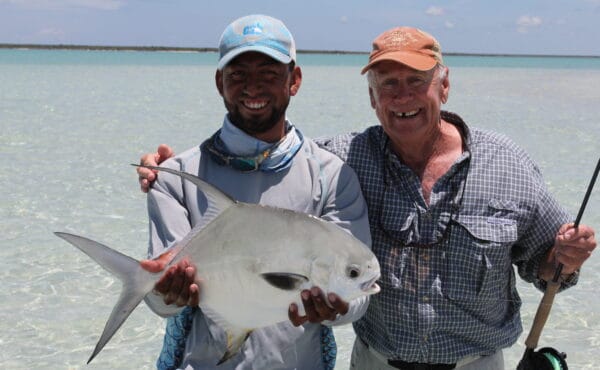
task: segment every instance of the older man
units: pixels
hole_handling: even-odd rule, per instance
[[[550,194],[538,169],[525,152],[504,136],[468,127],[458,115],[440,110],[448,99],[450,90],[449,69],[444,65],[439,44],[431,35],[415,28],[401,27],[386,31],[375,39],[369,61],[362,71],[368,75],[370,102],[381,124],[356,135],[344,135],[325,141],[325,146],[343,159],[357,172],[368,206],[374,252],[382,265],[381,293],[372,299],[366,315],[354,324],[357,335],[351,366],[356,369],[503,369],[502,349],[515,343],[522,330],[519,312],[521,302],[515,286],[514,264],[523,279],[543,289],[558,263],[563,263],[563,289],[575,284],[579,270],[596,245],[593,229],[584,225],[573,229],[570,217]]]
[[[502,135],[469,127],[459,116],[441,109],[448,99],[450,90],[449,69],[444,65],[440,45],[431,35],[415,28],[399,27],[386,31],[375,39],[368,63],[361,72],[367,73],[370,101],[380,123],[359,134],[348,134],[322,140],[320,144],[340,157],[356,171],[368,206],[373,250],[382,266],[381,293],[372,298],[366,315],[353,324],[357,335],[351,362],[352,369],[429,369],[498,370],[504,368],[502,349],[514,344],[522,331],[519,311],[521,303],[516,287],[515,265],[521,278],[544,290],[558,263],[563,263],[562,290],[575,284],[581,267],[596,246],[594,231],[588,226],[573,227],[570,217],[549,192],[537,167],[523,150]]]

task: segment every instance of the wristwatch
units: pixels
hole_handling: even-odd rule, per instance
[[[562,283],[569,284],[575,283],[579,277],[580,269],[576,270],[572,273],[567,275],[561,275],[561,279]]]

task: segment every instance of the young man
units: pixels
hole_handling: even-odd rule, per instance
[[[296,52],[293,37],[281,21],[262,15],[241,17],[226,28],[220,40],[220,58],[214,80],[227,110],[221,129],[201,144],[165,162],[163,166],[195,174],[240,201],[273,206],[311,214],[338,224],[366,243],[370,244],[366,207],[355,173],[336,156],[318,147],[286,118],[286,109],[290,100],[299,90],[302,77],[300,67],[296,65]],[[306,315],[300,317],[297,306],[290,307],[290,321],[253,331],[237,355],[217,366],[226,348],[227,339],[224,332],[198,308],[202,276],[196,276],[196,267],[184,260],[166,271],[155,287],[155,295],[146,299],[148,304],[159,315],[170,317],[163,350],[157,364],[159,368],[206,369],[331,369],[331,357],[323,343],[332,338],[330,328],[319,323],[334,324],[353,322],[365,312],[367,303],[366,298],[346,303],[333,294],[325,298],[318,286],[301,293]],[[160,175],[148,195],[148,207],[150,219],[150,257],[161,256],[203,219],[207,201],[194,185],[174,176]],[[147,270],[162,271],[167,258],[142,262]],[[140,174],[149,173],[141,168]]]

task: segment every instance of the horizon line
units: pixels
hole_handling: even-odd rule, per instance
[[[218,48],[210,47],[184,47],[162,46],[130,46],[108,45],[63,44],[34,44],[30,43],[24,44],[4,43],[0,43],[0,49],[52,49],[75,50],[121,51],[156,51],[199,52],[218,52]],[[600,58],[600,55],[581,55],[559,54],[528,54],[506,53],[479,53],[457,52],[444,52],[443,56],[471,56],[494,57],[561,57],[584,58]],[[368,55],[370,52],[362,51],[330,50],[308,49],[298,49],[297,52],[301,54],[345,54]]]

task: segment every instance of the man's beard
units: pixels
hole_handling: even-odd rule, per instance
[[[233,125],[250,135],[260,134],[268,131],[278,124],[285,116],[286,109],[289,103],[289,98],[281,107],[273,107],[270,114],[265,118],[261,117],[251,118],[244,118],[235,105],[225,102],[225,105],[228,111],[228,116]]]

